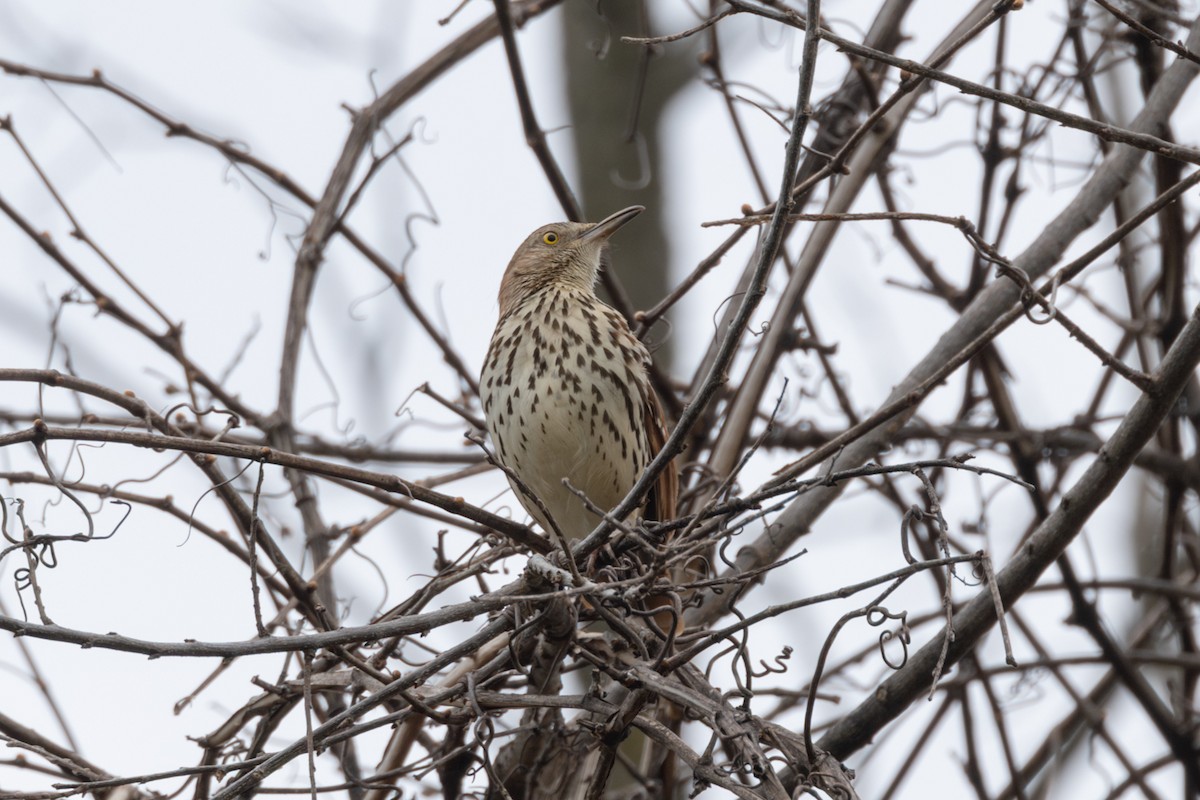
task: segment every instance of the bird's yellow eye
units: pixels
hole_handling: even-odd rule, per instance
[[[544,242],[549,245],[553,245],[557,243],[559,239],[559,237],[557,233],[551,231],[544,234],[543,239]]]

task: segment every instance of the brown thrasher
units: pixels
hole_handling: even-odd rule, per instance
[[[576,492],[607,513],[624,498],[665,440],[664,415],[647,373],[650,355],[619,313],[598,299],[593,288],[600,270],[609,264],[608,237],[644,210],[640,205],[618,211],[599,223],[555,223],[538,228],[518,247],[503,276],[499,294],[499,318],[481,375],[481,399],[498,459],[539,498],[567,540],[583,538],[597,526],[599,518]],[[673,464],[659,477],[644,506],[644,517],[662,522],[674,517],[678,483]],[[510,478],[519,501],[550,536],[553,530],[543,510]]]
[[[598,223],[554,223],[537,229],[518,247],[502,278],[499,295],[499,318],[480,378],[482,406],[499,461],[511,472],[510,483],[523,506],[552,538],[554,527],[569,541],[587,536],[601,520],[595,509],[607,513],[622,501],[665,441],[665,419],[648,375],[650,355],[619,313],[598,299],[593,288],[600,270],[609,266],[609,237],[645,209],[635,205],[617,212]],[[578,752],[566,751],[562,798],[582,797],[592,784],[605,785],[614,761],[602,770],[599,750],[592,750],[580,761]],[[673,463],[659,476],[642,509],[644,518],[665,522],[675,516],[678,481]],[[674,786],[672,761],[653,747],[641,752],[646,771],[661,772],[661,785]],[[671,616],[654,622],[664,633],[672,625]],[[650,598],[651,607],[670,604],[659,597]],[[624,744],[636,750],[638,742],[632,738]]]

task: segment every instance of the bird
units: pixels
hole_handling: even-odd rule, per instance
[[[587,536],[601,521],[597,509],[607,513],[622,501],[667,439],[664,413],[649,376],[650,353],[629,327],[624,317],[597,296],[594,287],[601,270],[610,267],[609,237],[645,210],[631,205],[596,223],[557,222],[537,228],[520,244],[504,272],[499,291],[499,317],[480,376],[480,393],[485,421],[499,462],[508,469],[510,483],[523,507],[548,535],[556,529],[570,542]],[[672,463],[661,473],[640,510],[644,520],[669,521],[676,513],[678,476]]]

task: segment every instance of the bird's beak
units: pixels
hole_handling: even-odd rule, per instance
[[[599,241],[605,241],[620,228],[645,210],[645,206],[634,205],[614,213],[592,227],[579,236],[577,241],[585,242],[594,240]]]

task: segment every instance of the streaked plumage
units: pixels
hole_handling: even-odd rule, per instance
[[[564,477],[599,507],[608,511],[623,499],[665,440],[663,415],[647,373],[651,355],[632,333],[622,316],[595,296],[594,283],[608,256],[608,237],[644,209],[632,206],[596,224],[558,223],[544,226],[530,234],[514,254],[500,286],[500,316],[479,382],[485,416],[498,458],[540,497],[567,538],[581,538],[600,521],[562,482]],[[678,480],[672,465],[658,481],[645,506],[645,517],[659,521],[674,516]],[[543,512],[514,485],[514,490],[528,512],[549,532]]]

